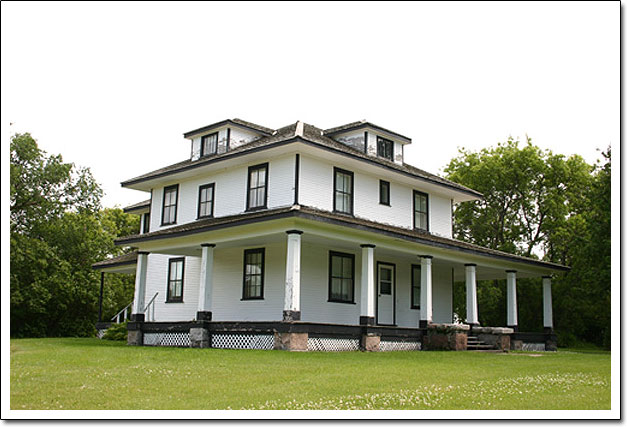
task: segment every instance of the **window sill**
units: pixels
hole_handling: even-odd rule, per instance
[[[333,303],[337,303],[348,304],[356,305],[357,304],[353,301],[350,301],[334,300],[329,299],[327,302]]]
[[[184,301],[182,300],[167,300],[164,302],[168,304],[177,303],[184,303]]]
[[[333,210],[333,213],[349,217],[354,217],[354,214],[352,213],[342,212],[344,211]]]
[[[258,211],[262,210],[267,209],[267,205],[266,205],[259,207],[247,208],[245,212],[251,212]]]
[[[379,205],[384,206],[391,207],[391,204],[381,203],[380,201]]]
[[[205,219],[214,218],[214,217],[213,213],[212,215],[199,216],[198,215],[196,219],[198,220]]]
[[[411,306],[410,309],[419,310],[420,308],[420,306]]]
[[[240,301],[255,301],[264,300],[264,297],[251,297],[247,298],[241,298]]]
[[[174,225],[178,224],[176,222],[173,222],[169,223],[161,223],[160,227],[161,226],[165,226]]]

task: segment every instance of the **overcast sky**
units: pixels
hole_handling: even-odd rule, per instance
[[[551,3],[288,4],[42,4],[2,3],[1,21],[2,139],[4,145],[13,133],[29,131],[49,153],[61,153],[65,160],[90,168],[106,192],[104,206],[126,205],[148,198],[145,193],[120,188],[119,182],[189,157],[190,148],[182,133],[223,119],[237,117],[274,128],[300,120],[324,128],[364,119],[413,138],[413,144],[405,150],[406,162],[438,174],[461,146],[475,150],[494,145],[510,136],[523,138],[527,133],[538,146],[565,154],[580,154],[590,163],[601,157],[598,150],[619,142],[619,3]]]

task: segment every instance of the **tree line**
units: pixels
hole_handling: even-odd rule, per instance
[[[458,204],[454,211],[454,238],[507,252],[564,264],[573,267],[568,273],[557,275],[553,282],[554,325],[561,345],[572,345],[582,341],[610,347],[611,149],[604,152],[602,162],[590,166],[577,154],[569,157],[536,147],[529,138],[524,143],[510,137],[506,142],[476,152],[460,149],[458,156],[451,160],[444,170],[446,178],[482,192],[485,197],[481,200]],[[115,238],[139,232],[139,217],[125,213],[120,209],[102,209],[101,204],[102,190],[88,169],[64,162],[61,155],[47,155],[29,133],[14,135],[11,139],[10,285],[11,335],[16,337],[65,336],[92,336],[98,314],[99,274],[91,268],[92,264],[108,257],[122,254],[125,250],[112,244]],[[506,325],[506,285],[504,280],[480,281],[477,287],[480,323],[488,325]],[[517,296],[520,330],[542,331],[542,299],[540,279],[519,279]],[[104,320],[132,300],[134,281],[130,275],[108,274],[103,303]],[[465,283],[454,283],[454,310],[462,319],[465,314]]]

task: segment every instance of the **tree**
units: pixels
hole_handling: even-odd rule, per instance
[[[101,190],[88,169],[78,168],[69,163],[64,163],[61,156],[49,156],[38,148],[36,141],[28,134],[18,134],[11,139],[11,263],[10,280],[11,336],[91,336],[98,312],[99,274],[91,269],[91,264],[108,256],[120,254],[122,249],[114,246],[113,240],[121,234],[132,234],[140,229],[138,218],[125,214],[119,209],[100,209]],[[109,287],[109,302],[132,298],[128,279],[114,279]]]
[[[609,328],[609,318],[602,320],[603,314],[608,312],[600,307],[609,302],[609,214],[609,195],[610,157],[608,149],[606,165],[594,168],[577,155],[566,157],[534,146],[529,138],[521,149],[520,142],[510,137],[505,143],[476,152],[461,149],[459,156],[453,159],[445,169],[448,178],[484,193],[484,200],[459,204],[454,211],[454,237],[494,249],[572,266],[572,271],[557,278],[554,288],[554,315],[556,328],[564,340],[583,339],[600,344],[598,332]],[[518,279],[519,324],[530,330],[541,330],[541,285],[539,279]],[[480,322],[488,324],[504,324],[506,315],[505,288],[504,281],[494,281],[489,283],[483,282],[478,288]],[[457,283],[454,294],[454,310],[459,314],[465,314],[464,283]],[[607,254],[597,268],[591,268],[590,261],[594,254]]]

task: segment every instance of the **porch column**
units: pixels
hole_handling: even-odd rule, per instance
[[[426,328],[428,324],[432,322],[432,271],[431,266],[433,257],[429,255],[421,255],[421,271],[420,314],[420,321],[419,326],[422,328]]]
[[[374,251],[375,245],[371,244],[362,244],[361,275],[361,296],[360,325],[374,325],[375,321],[375,302],[374,298],[375,292],[375,274]]]
[[[518,331],[517,312],[516,285],[516,270],[507,270],[507,326],[513,329],[517,332]]]
[[[197,315],[197,320],[203,320],[212,321],[212,303],[213,281],[213,264],[215,244],[205,243],[200,245],[202,252],[200,270],[199,293]]]
[[[100,287],[99,298],[99,307],[98,318],[98,322],[102,322],[102,311],[103,297],[104,285],[105,277],[105,273],[103,270],[101,273]]]
[[[300,288],[301,276],[300,272],[301,260],[301,236],[303,232],[299,230],[287,230],[287,237],[286,271],[285,278],[285,296],[283,314],[283,321],[299,321],[301,318],[300,303]]]
[[[133,303],[133,308],[131,318],[132,321],[142,322],[144,319],[145,299],[146,283],[147,261],[149,252],[138,252],[137,263],[134,298]]]
[[[477,298],[476,283],[476,264],[465,264],[466,286],[466,309],[467,307],[466,323],[470,325],[479,325],[478,318]]]
[[[544,326],[545,332],[552,332],[553,328],[552,300],[551,285],[551,276],[543,276],[542,280],[543,290],[543,298]]]

